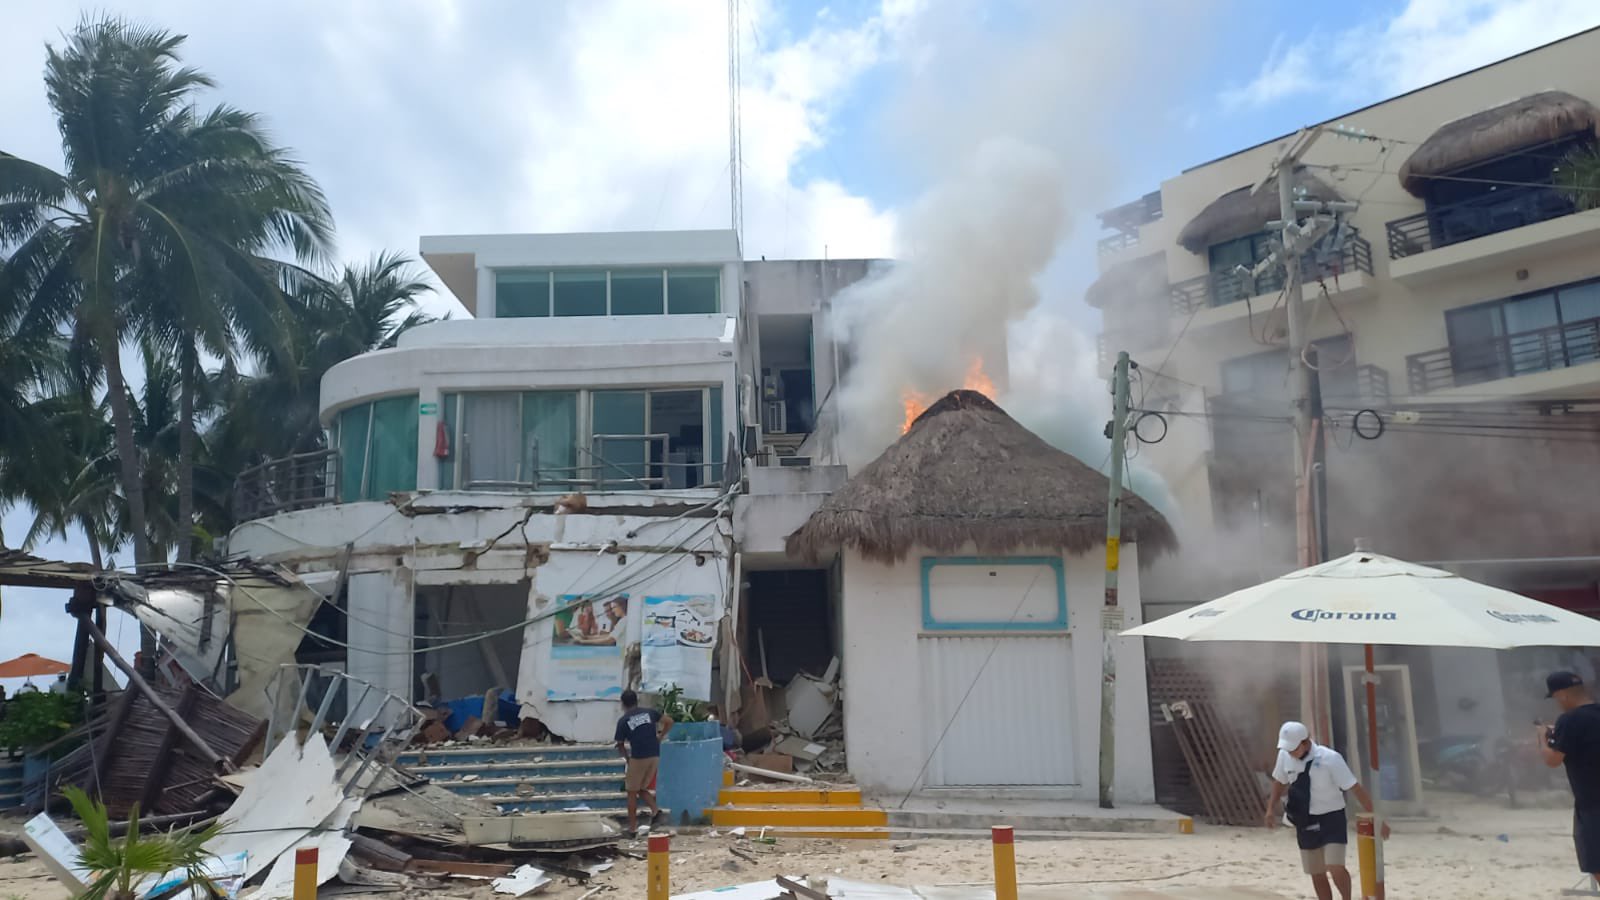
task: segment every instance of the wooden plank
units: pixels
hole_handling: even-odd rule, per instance
[[[491,863],[484,863],[465,861],[413,858],[406,866],[405,871],[409,873],[447,875],[462,875],[486,878],[495,878],[508,876],[514,869],[512,865]]]
[[[153,810],[165,791],[167,782],[172,772],[177,741],[179,736],[175,727],[168,723],[157,746],[153,766],[148,772],[139,807],[144,810]],[[177,715],[186,718],[192,716],[198,700],[198,687],[192,682],[184,688],[176,708]]]

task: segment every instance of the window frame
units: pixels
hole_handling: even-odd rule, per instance
[[[507,267],[494,269],[495,319],[546,318],[638,318],[653,315],[671,316],[694,315],[724,315],[723,275],[722,266],[622,266],[599,268],[571,266],[546,268],[528,267]],[[602,275],[605,285],[605,304],[603,313],[586,315],[566,315],[556,313],[556,285],[560,275]],[[616,275],[636,276],[646,272],[659,272],[661,284],[661,313],[617,313],[614,300],[613,281]],[[544,275],[546,299],[543,314],[505,316],[500,301],[503,276]],[[713,289],[713,308],[709,311],[673,312],[670,284],[674,277],[706,277]],[[536,281],[521,282],[531,284]]]
[[[924,631],[945,632],[973,631],[988,632],[1054,632],[1069,631],[1070,625],[1064,562],[1060,556],[1017,556],[1013,557],[956,556],[952,557],[922,557],[920,578],[922,626]],[[931,579],[933,570],[942,566],[989,567],[1043,566],[1051,570],[1055,578],[1056,618],[1046,621],[978,620],[945,621],[937,619],[932,610]]]

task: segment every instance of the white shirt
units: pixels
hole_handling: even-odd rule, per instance
[[[1344,793],[1357,784],[1357,779],[1340,753],[1330,748],[1313,743],[1305,759],[1297,759],[1288,752],[1280,750],[1275,768],[1272,774],[1273,779],[1287,786],[1293,784],[1306,767],[1310,767],[1310,791],[1309,814],[1322,815],[1346,808]]]

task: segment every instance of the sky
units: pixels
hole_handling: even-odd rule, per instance
[[[897,238],[901,215],[989,138],[1018,137],[1057,155],[1074,173],[1066,233],[1038,284],[1041,301],[1025,325],[1093,332],[1097,317],[1080,299],[1094,275],[1095,212],[1141,196],[1181,169],[1600,24],[1600,4],[1590,0],[1205,0],[1122,0],[1115,4],[1078,0],[738,0],[744,249],[747,258],[874,257],[915,253]],[[0,30],[0,149],[59,168],[62,152],[41,81],[46,49],[87,12],[107,12],[187,35],[183,57],[219,82],[201,104],[225,103],[258,113],[326,190],[338,225],[340,258],[355,262],[385,249],[415,253],[422,234],[720,228],[730,224],[729,4],[712,0],[355,0],[228,4],[167,0],[81,5],[61,0],[4,0],[6,28]],[[0,660],[28,650],[67,659],[73,630],[53,592],[9,589],[0,597]],[[83,540],[73,534],[34,548],[43,557],[87,559]],[[2,533],[14,538],[28,529],[28,510],[6,511]],[[436,312],[462,312],[443,288],[425,303]],[[136,644],[130,622],[118,643]]]

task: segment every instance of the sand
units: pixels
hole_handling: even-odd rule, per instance
[[[1113,836],[1018,842],[1016,849],[1020,882],[1081,882],[1027,888],[1022,895],[1033,898],[1152,898],[1296,898],[1312,896],[1308,880],[1300,872],[1292,835],[1282,831],[1200,828],[1195,835]],[[1553,896],[1579,879],[1570,838],[1570,809],[1509,809],[1489,803],[1452,800],[1432,819],[1399,822],[1388,851],[1388,896],[1417,900],[1502,900],[1509,897]],[[989,881],[992,876],[991,848],[986,841],[927,840],[872,842],[784,840],[770,847],[721,837],[681,835],[674,839],[671,869],[675,893],[768,879],[776,874],[815,874],[907,885]],[[31,858],[0,860],[0,900],[68,900],[68,893]],[[420,882],[405,893],[373,896],[490,900],[496,897],[485,883],[452,880]],[[594,881],[615,888],[594,898],[644,898],[645,863],[619,858],[617,866]],[[576,900],[589,889],[558,883],[538,896]],[[757,857],[754,863],[732,853],[731,846]]]

